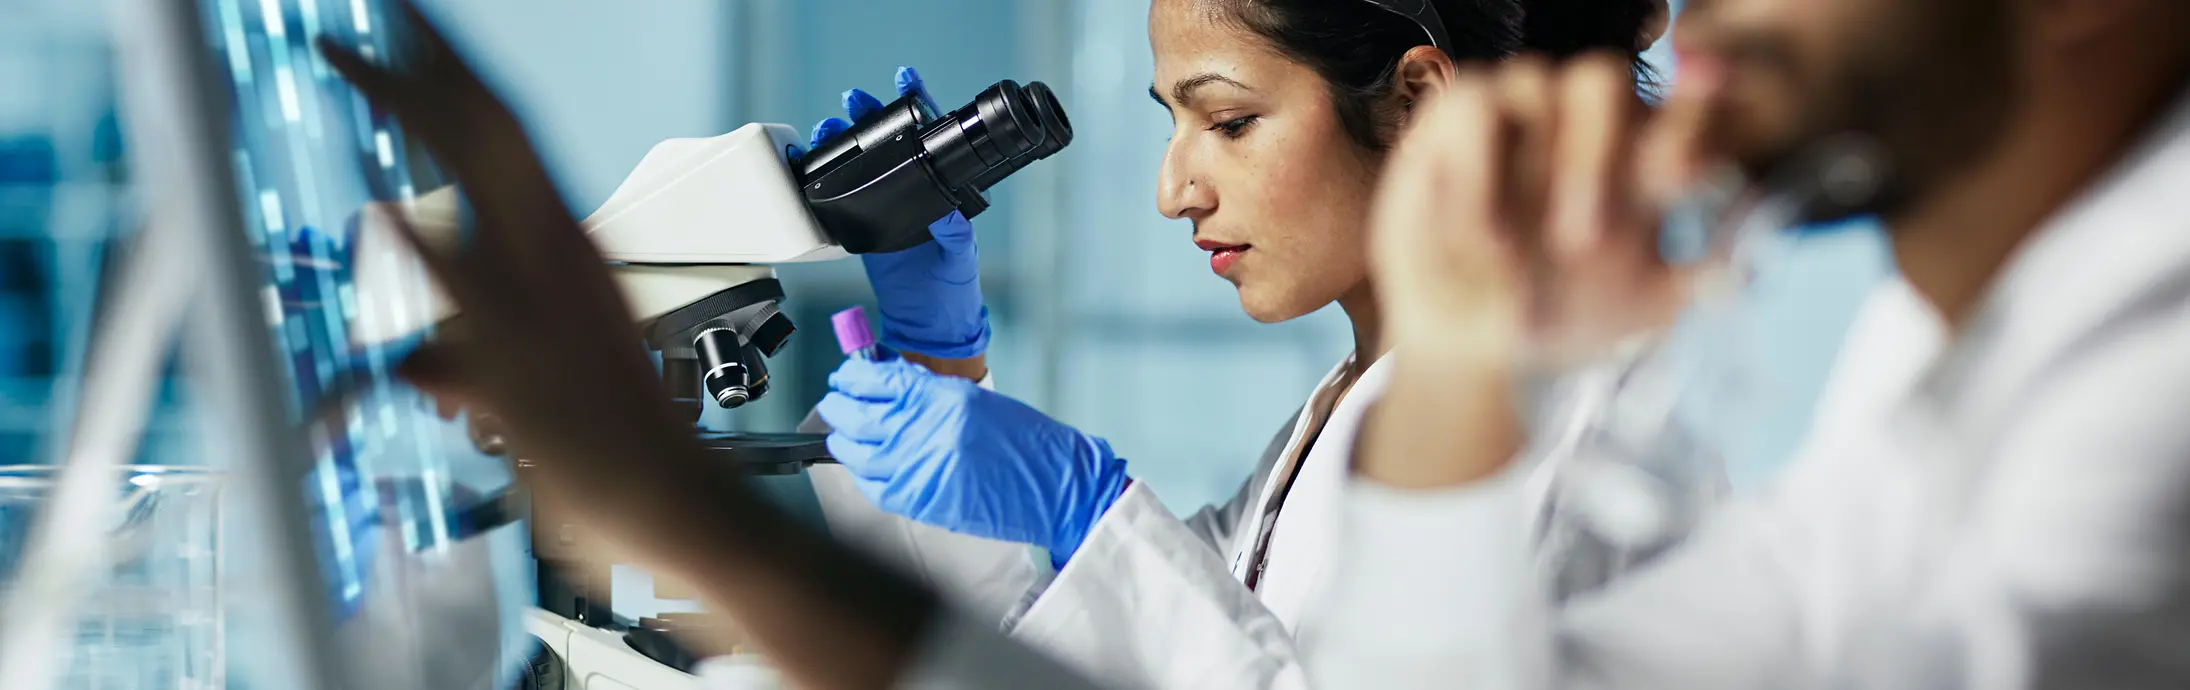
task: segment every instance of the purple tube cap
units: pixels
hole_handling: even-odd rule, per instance
[[[833,314],[831,320],[835,335],[842,352],[848,356],[875,346],[876,341],[863,308],[855,306]]]

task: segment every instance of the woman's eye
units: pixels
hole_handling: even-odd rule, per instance
[[[1228,138],[1236,138],[1242,135],[1243,131],[1258,120],[1259,116],[1250,115],[1218,123],[1210,127],[1210,131],[1218,131]]]

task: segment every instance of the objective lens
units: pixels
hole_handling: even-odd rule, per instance
[[[688,421],[698,421],[706,406],[702,400],[701,365],[696,360],[665,357],[662,362],[662,379],[670,387],[672,404],[685,411],[689,417]]]
[[[704,370],[701,379],[708,394],[719,405],[727,409],[739,407],[754,397],[749,387],[750,377],[737,335],[728,329],[715,329],[699,334],[694,343]]]

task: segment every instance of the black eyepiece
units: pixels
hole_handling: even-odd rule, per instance
[[[1047,143],[1037,155],[1037,159],[1056,153],[1071,142],[1073,135],[1071,124],[1065,110],[1051,89],[1045,83],[1035,82],[1026,87],[1026,93],[1037,117],[1050,136]]]
[[[1073,134],[1064,109],[1047,85],[1037,82],[1023,86],[1008,80],[992,85],[964,107],[939,118],[919,96],[906,96],[854,124],[849,131],[815,149],[796,163],[809,206],[833,240],[853,253],[891,252],[911,248],[931,239],[926,226],[954,210],[971,219],[989,206],[984,191],[1031,163],[1051,156],[1069,144]]]

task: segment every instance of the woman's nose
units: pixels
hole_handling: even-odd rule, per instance
[[[1175,141],[1167,150],[1159,174],[1158,204],[1159,210],[1165,217],[1173,219],[1200,219],[1212,213],[1217,205],[1213,186],[1197,178],[1192,168],[1179,152]]]

